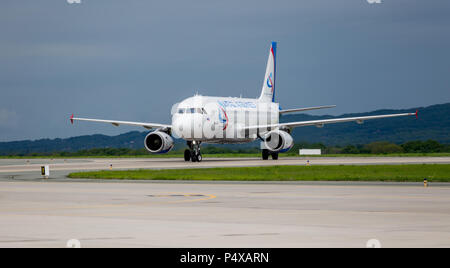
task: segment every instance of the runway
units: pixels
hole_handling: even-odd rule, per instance
[[[378,239],[383,247],[450,247],[450,187],[444,186],[425,188],[419,185],[344,185],[237,184],[143,183],[101,182],[0,181],[0,247],[65,247],[68,239],[78,239],[83,247],[309,247],[365,247],[368,239]]]
[[[251,166],[280,164],[295,165],[306,165],[306,158],[282,159],[278,161],[264,161],[256,159],[208,159],[201,163],[186,163],[179,159],[123,159],[29,160],[0,160],[0,247],[65,247],[69,239],[78,239],[83,247],[319,247],[365,247],[368,239],[377,239],[383,247],[450,247],[450,183],[432,184],[427,188],[417,183],[360,183],[334,182],[250,183],[228,182],[163,182],[71,180],[65,177],[70,171],[101,169],[108,169],[111,163],[114,169],[143,168],[165,168],[231,166]],[[311,164],[381,164],[420,163],[450,163],[449,157],[409,158],[365,158],[310,158]],[[39,173],[39,166],[50,162],[52,171],[50,180],[41,180]]]
[[[74,159],[0,159],[0,175],[11,174],[23,172],[40,172],[41,165],[50,165],[51,171],[80,171],[89,170],[116,169],[161,169],[184,168],[234,167],[260,166],[277,165],[306,165],[307,161],[312,165],[366,165],[389,164],[450,164],[450,157],[314,157],[310,158],[302,157],[285,157],[276,161],[270,160],[264,161],[258,158],[207,158],[203,161],[199,163],[186,162],[182,159],[178,158],[98,158]]]

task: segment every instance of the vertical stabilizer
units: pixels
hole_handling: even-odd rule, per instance
[[[264,80],[261,93],[259,100],[263,102],[273,102],[275,101],[276,67],[276,53],[277,43],[273,41],[270,48],[269,55]]]

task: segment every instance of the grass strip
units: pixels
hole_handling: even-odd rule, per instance
[[[385,181],[408,182],[421,182],[426,177],[429,181],[442,182],[450,182],[450,164],[415,164],[413,165],[349,165],[309,166],[276,166],[254,167],[207,168],[179,169],[153,170],[144,169],[136,170],[112,171],[111,170],[72,173],[67,176],[70,178],[107,179],[140,180],[186,180],[227,181]]]

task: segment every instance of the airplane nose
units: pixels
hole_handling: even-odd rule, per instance
[[[201,117],[199,116],[195,117],[191,114],[187,114],[189,115],[178,116],[180,117],[174,117],[172,123],[172,127],[173,127],[172,131],[176,136],[180,138],[189,139],[193,137],[201,137],[201,135],[203,127],[203,122]]]
[[[175,136],[179,138],[183,138],[182,132],[183,130],[183,123],[182,125],[183,120],[177,116],[172,119],[172,132],[174,135]]]
[[[173,128],[172,130],[174,135],[175,135],[180,138],[187,138],[186,133],[186,131],[189,131],[189,120],[183,116],[179,116],[181,117],[173,118],[172,126]]]

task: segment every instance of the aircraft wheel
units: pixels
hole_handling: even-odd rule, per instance
[[[191,161],[193,162],[197,162],[198,160],[197,156],[194,154],[191,156]]]
[[[263,149],[262,152],[262,159],[264,160],[268,160],[269,156],[269,151],[267,149]]]
[[[202,155],[199,153],[197,156],[197,162],[201,162],[202,160]]]
[[[278,155],[279,157],[278,153],[273,153],[271,154],[272,156],[272,160],[278,160]]]
[[[190,150],[186,149],[184,152],[184,160],[186,161],[190,161],[191,159],[191,154]]]

